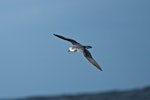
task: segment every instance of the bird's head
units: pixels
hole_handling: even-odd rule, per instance
[[[78,52],[78,50],[77,49],[73,47],[69,47],[68,52]]]
[[[68,52],[74,52],[74,48],[73,47],[69,47]]]

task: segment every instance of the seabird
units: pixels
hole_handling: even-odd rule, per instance
[[[70,49],[67,51],[72,52],[82,52],[89,62],[91,63],[97,68],[102,71],[102,68],[100,66],[94,59],[90,53],[87,49],[89,49],[93,47],[91,46],[85,46],[72,39],[68,38],[65,37],[60,35],[54,34],[53,35],[64,40],[65,40],[70,42],[74,45],[68,48]]]

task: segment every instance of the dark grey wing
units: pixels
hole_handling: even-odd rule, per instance
[[[93,58],[89,51],[86,49],[84,49],[83,52],[84,55],[90,63],[91,63],[100,70],[102,71],[102,69],[99,65]]]
[[[74,45],[75,44],[80,44],[78,42],[72,39],[67,38],[60,35],[54,34],[53,35],[55,36],[62,39],[70,42]]]

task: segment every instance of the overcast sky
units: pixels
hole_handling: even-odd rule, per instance
[[[123,90],[135,88],[141,88],[146,86],[150,86],[150,78],[149,80],[150,72],[150,0],[0,0],[0,98],[10,97],[23,97],[37,95],[53,95],[74,94],[83,93],[100,92],[114,90]],[[103,72],[98,70],[85,59],[82,53],[73,53],[67,52],[71,45],[70,43],[53,36],[53,33],[62,35],[76,40],[85,45],[90,45],[93,47],[90,51],[92,55],[101,66],[102,66]]]

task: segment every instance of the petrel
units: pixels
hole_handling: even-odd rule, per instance
[[[87,46],[83,45],[76,41],[72,39],[68,38],[65,37],[60,35],[54,34],[53,35],[64,40],[65,40],[70,42],[74,45],[68,48],[70,49],[67,51],[72,52],[82,52],[83,54],[87,59],[90,63],[91,63],[97,68],[102,71],[102,68],[100,66],[94,59],[90,53],[87,49],[89,49],[93,47],[91,46]]]

